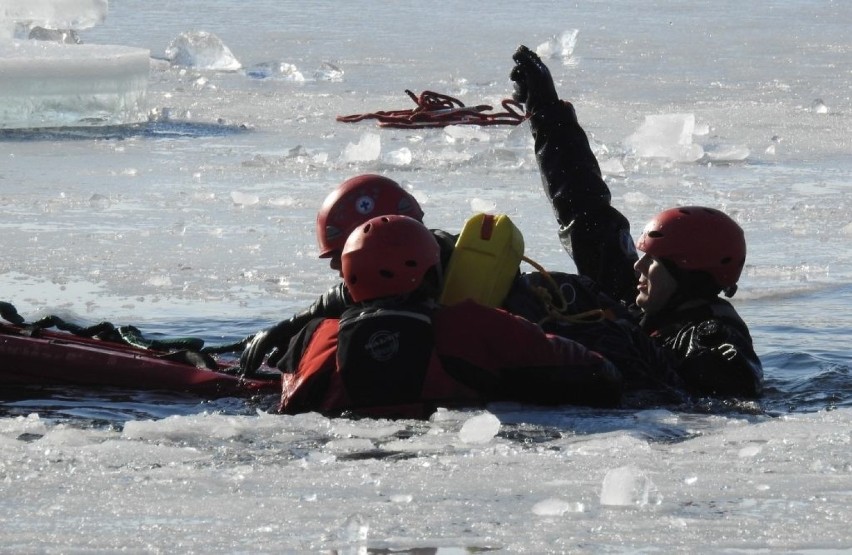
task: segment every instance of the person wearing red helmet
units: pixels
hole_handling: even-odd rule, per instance
[[[416,199],[398,183],[390,178],[373,174],[364,174],[347,179],[327,195],[317,215],[316,232],[320,258],[327,258],[331,269],[340,273],[342,249],[350,233],[361,224],[376,216],[389,214],[407,216],[421,222],[424,214]],[[240,372],[249,375],[254,373],[262,364],[268,354],[270,367],[277,365],[291,338],[311,320],[318,317],[339,317],[352,302],[344,283],[340,282],[321,295],[310,307],[288,318],[245,339],[240,361]],[[448,260],[455,243],[455,236],[441,230],[431,230],[440,246],[444,263]]]
[[[426,417],[438,407],[472,406],[498,400],[550,404],[574,403],[608,407],[619,402],[622,375],[604,357],[566,338],[546,334],[535,324],[506,312],[467,301],[450,306],[439,306],[436,300],[441,290],[441,250],[432,233],[421,223],[407,216],[389,215],[370,219],[351,232],[341,253],[341,271],[353,304],[338,318],[315,318],[294,338],[285,356],[280,413],[315,411],[334,414],[349,411],[374,416],[399,417]]]
[[[604,293],[624,306],[630,306],[637,328],[672,356],[672,370],[656,377],[670,386],[700,395],[756,397],[762,392],[763,374],[748,328],[731,304],[718,295],[733,296],[745,261],[746,247],[742,229],[730,217],[715,209],[703,207],[676,207],[660,213],[649,222],[635,245],[630,237],[629,221],[609,203],[612,197],[572,105],[558,97],[549,69],[534,52],[521,45],[512,56],[515,64],[509,76],[514,84],[513,98],[524,105],[529,116],[542,183],[560,225],[559,236],[581,274],[597,282]],[[628,325],[625,329],[641,345],[640,336]],[[636,248],[644,253],[639,259]]]
[[[345,242],[352,230],[365,221],[377,215],[395,214],[408,216],[422,222],[423,212],[416,199],[396,182],[387,177],[371,174],[364,174],[346,180],[326,197],[318,213],[316,225],[317,240],[320,251],[319,258],[330,258],[330,267],[336,271],[340,271],[340,256]]]

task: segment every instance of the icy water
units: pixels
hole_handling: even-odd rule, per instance
[[[275,397],[209,400],[168,393],[63,389],[4,391],[0,403],[0,552],[336,552],[340,553],[601,552],[833,553],[851,549],[852,494],[851,251],[852,115],[852,7],[843,2],[501,2],[434,5],[421,2],[174,2],[151,0],[114,2],[104,23],[80,33],[83,42],[149,48],[153,57],[146,101],[154,123],[128,128],[4,132],[0,137],[0,292],[29,320],[53,313],[77,322],[133,324],[152,336],[201,336],[210,343],[231,342],[294,312],[336,281],[316,254],[313,221],[322,198],[340,181],[359,172],[381,172],[405,184],[425,206],[427,225],[455,231],[476,210],[508,212],[524,233],[528,255],[550,269],[571,270],[539,183],[527,128],[381,130],[370,123],[337,124],[336,115],[413,107],[404,89],[452,94],[468,104],[498,103],[510,93],[511,54],[521,42],[533,48],[576,28],[574,51],[547,58],[562,96],[573,100],[607,176],[615,202],[638,230],[655,212],[678,203],[720,206],[740,222],[750,243],[747,268],[734,303],[749,324],[766,371],[766,396],[760,403],[715,403],[602,411],[499,405],[484,411],[442,411],[426,423],[267,415]],[[626,147],[649,115],[693,114],[700,158],[690,162],[642,158]],[[225,43],[244,69],[226,72],[173,67],[162,59],[175,37],[190,31],[212,31]]]

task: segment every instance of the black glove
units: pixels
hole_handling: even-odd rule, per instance
[[[559,101],[550,71],[537,54],[521,44],[512,57],[516,64],[511,72],[510,77],[514,84],[513,99],[518,102],[524,104],[528,113],[534,114],[540,110]]]
[[[263,363],[265,355],[275,350],[286,352],[288,343],[293,333],[293,319],[288,319],[258,333],[249,341],[240,358],[240,374],[247,376],[253,375]],[[275,362],[270,362],[271,366]]]
[[[0,317],[14,324],[23,325],[25,322],[24,318],[19,315],[15,307],[11,303],[0,301]]]

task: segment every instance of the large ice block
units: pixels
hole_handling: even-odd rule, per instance
[[[110,45],[66,44],[38,41],[0,41],[0,129],[120,125],[140,122],[146,120],[145,98],[149,73],[150,53],[145,49]]]

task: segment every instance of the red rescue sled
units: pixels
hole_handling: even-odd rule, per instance
[[[228,365],[218,362],[211,368],[201,363],[197,365],[173,353],[149,350],[127,345],[74,335],[70,333],[39,330],[34,334],[25,327],[0,323],[0,385],[52,385],[69,384],[89,386],[104,386],[134,389],[182,391],[212,396],[231,396],[280,391],[280,374],[270,374],[269,378],[243,378],[227,372]]]

